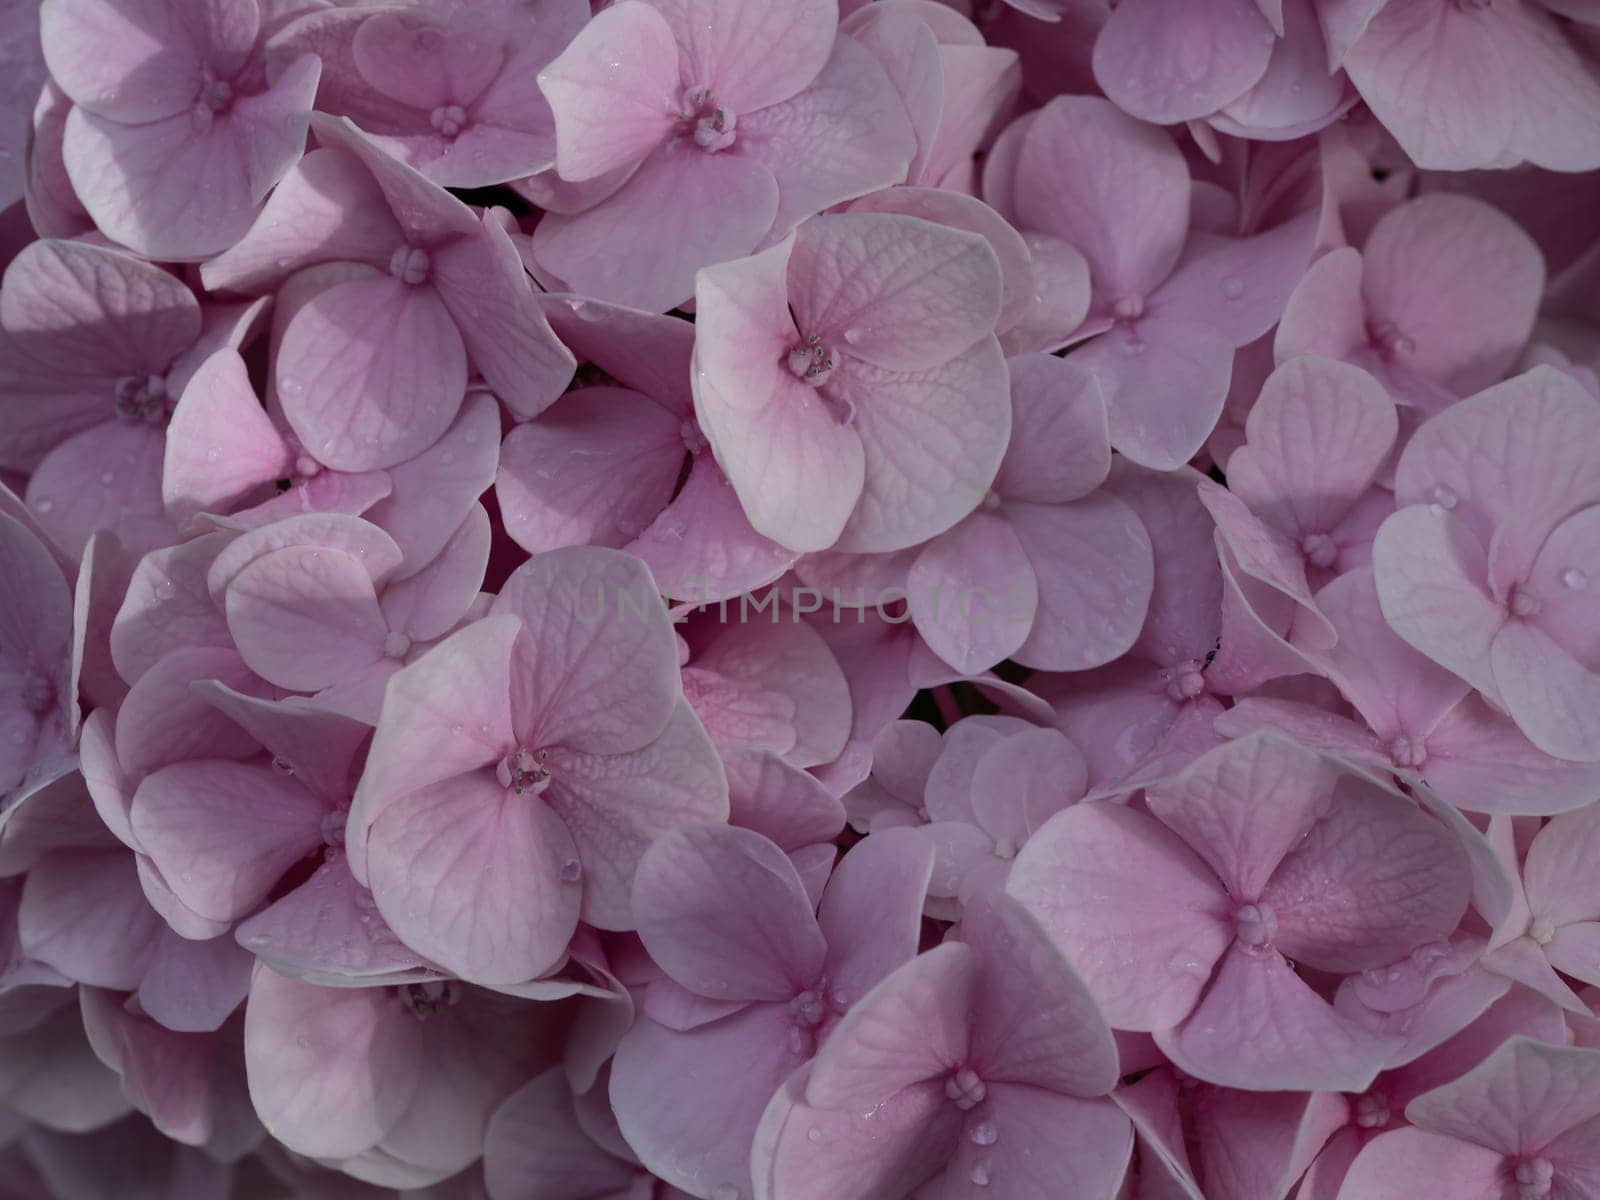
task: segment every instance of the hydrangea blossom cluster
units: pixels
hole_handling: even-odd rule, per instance
[[[1600,1200],[1600,4],[1581,0],[15,0],[0,13],[0,1197],[49,1200]]]

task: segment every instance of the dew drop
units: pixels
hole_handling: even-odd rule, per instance
[[[1570,567],[1563,571],[1560,577],[1563,585],[1570,590],[1583,590],[1588,582],[1586,574],[1578,568]]]
[[[1228,276],[1223,279],[1220,284],[1221,293],[1228,301],[1237,300],[1244,295],[1245,288],[1244,283],[1236,277]]]
[[[712,1193],[712,1200],[740,1200],[740,1190],[733,1184],[724,1184],[716,1187]]]
[[[1455,507],[1458,501],[1457,495],[1449,488],[1443,485],[1437,485],[1432,492],[1433,502],[1446,511],[1451,510]]]
[[[54,509],[54,500],[46,497],[41,497],[36,499],[33,506],[35,510],[40,513],[48,513]]]
[[[991,1168],[987,1162],[979,1162],[972,1167],[969,1177],[973,1185],[980,1187],[989,1186],[992,1176]]]
[[[972,1143],[981,1146],[992,1146],[997,1140],[998,1132],[993,1122],[983,1121],[976,1125],[969,1133],[969,1138]]]
[[[288,760],[280,755],[275,755],[271,761],[271,765],[274,770],[282,775],[289,776],[293,775],[295,771],[294,765]]]
[[[574,883],[578,881],[582,873],[581,863],[576,859],[568,859],[562,865],[560,871],[560,877],[563,882]]]
[[[814,1144],[822,1141],[822,1132],[819,1127],[813,1126],[808,1130],[807,1139]]]
[[[100,483],[105,486],[109,486],[113,485],[115,481],[115,477],[114,473],[108,471],[101,474],[100,479]]]
[[[1138,357],[1144,353],[1145,345],[1142,341],[1132,340],[1121,340],[1116,345],[1117,351],[1122,356],[1128,358]]]

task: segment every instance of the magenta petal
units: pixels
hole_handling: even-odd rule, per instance
[[[446,431],[459,409],[467,378],[465,350],[454,319],[434,289],[410,286],[400,279],[376,276],[338,284],[312,298],[299,310],[285,331],[277,360],[276,383],[286,418],[309,450],[323,463],[346,471],[392,466],[427,449]]]

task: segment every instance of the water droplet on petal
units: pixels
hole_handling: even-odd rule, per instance
[[[995,1144],[998,1134],[995,1124],[990,1121],[983,1121],[976,1125],[969,1133],[969,1140],[978,1146],[989,1146]]]
[[[568,859],[562,865],[560,871],[560,877],[563,882],[574,883],[578,881],[582,873],[582,867],[580,861],[576,859]]]
[[[1432,496],[1434,503],[1444,510],[1452,510],[1458,502],[1458,497],[1451,489],[1443,485],[1439,485],[1433,489]]]
[[[1244,283],[1236,277],[1228,276],[1223,279],[1220,284],[1220,290],[1225,299],[1232,301],[1238,299],[1243,296],[1245,289]]]
[[[1580,569],[1573,567],[1563,571],[1560,578],[1563,585],[1567,588],[1573,590],[1583,590],[1588,582],[1586,574]]]
[[[823,1137],[820,1127],[813,1126],[808,1130],[807,1139],[814,1144],[821,1142]]]
[[[991,1168],[987,1162],[979,1162],[972,1167],[969,1177],[974,1186],[987,1187],[991,1181],[992,1175]]]
[[[737,1186],[730,1184],[724,1184],[716,1187],[712,1193],[712,1200],[740,1200],[741,1193]]]

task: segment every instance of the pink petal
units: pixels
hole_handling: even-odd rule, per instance
[[[564,748],[552,753],[549,763],[553,782],[546,799],[565,822],[576,845],[584,879],[583,920],[602,929],[632,928],[631,888],[637,864],[652,840],[679,826],[726,820],[728,810],[727,785],[714,748],[686,701],[679,701],[656,739],[636,751],[606,755],[579,753]]]
[[[501,69],[505,53],[490,21],[477,28],[433,22],[421,14],[380,11],[357,28],[351,48],[357,70],[372,86],[396,100],[424,111],[452,103],[466,108],[476,100]]]
[[[828,945],[824,968],[831,998],[836,1005],[849,1005],[875,988],[886,976],[916,956],[922,925],[921,916],[934,858],[926,842],[910,832],[882,831],[876,843],[861,842],[844,856],[828,881],[816,917]]]
[[[882,981],[849,1011],[825,1042],[812,1067],[805,1094],[808,1102],[822,1108],[874,1109],[901,1090],[937,1078],[965,1062],[970,1051],[968,1013],[974,981],[974,959],[970,948],[958,943],[946,943],[915,958]]]
[[[325,989],[285,978],[264,967],[256,970],[245,1018],[245,1051],[251,1099],[258,1113],[284,1143],[302,1153],[333,1157],[353,1155],[378,1142],[401,1118],[421,1081],[422,1060],[414,1036],[415,1018],[389,989]]]
[[[369,669],[383,658],[388,629],[365,568],[355,558],[340,551],[291,546],[259,557],[239,572],[228,586],[226,612],[241,655],[254,671],[282,687],[305,692],[318,691]]]
[[[891,371],[916,371],[946,362],[978,342],[997,320],[1003,288],[998,259],[986,239],[978,235],[911,217],[850,212],[830,215],[804,226],[796,235],[787,273],[795,321],[802,333],[821,337],[849,358]]]
[[[517,417],[526,420],[547,409],[573,379],[574,359],[549,327],[507,231],[490,213],[481,221],[481,236],[464,238],[439,248],[433,257],[433,283],[457,327],[474,368]]]
[[[680,304],[695,292],[697,270],[750,254],[772,226],[778,207],[778,187],[770,171],[757,161],[728,154],[706,154],[690,140],[669,141],[653,152],[613,197],[573,217],[548,212],[533,234],[532,253],[540,267],[565,283],[569,289],[597,299],[660,312]]]
[[[1127,651],[1139,636],[1153,586],[1153,567],[1148,535],[1135,513],[1118,498],[1102,491],[1070,504],[1011,503],[1002,505],[1038,581],[1038,606],[1029,635],[1013,657],[1027,665],[1046,670],[1080,670],[1105,664]]]
[[[466,626],[390,679],[383,712],[352,807],[347,847],[355,876],[365,881],[365,827],[389,805],[415,789],[424,788],[497,761],[514,743],[510,715],[510,673],[512,645],[522,629],[519,622],[509,616],[492,616]]]
[[[209,358],[190,380],[168,424],[162,482],[163,502],[175,523],[184,524],[201,512],[222,510],[261,485],[287,475],[291,467],[289,450],[258,401],[242,360],[235,351],[224,350]]]
[[[677,125],[681,87],[677,47],[671,26],[652,5],[636,4],[603,12],[585,26],[564,52],[539,73],[539,84],[555,117],[557,169],[562,179],[575,182],[593,179],[609,171],[635,163],[666,138]]]
[[[1514,1036],[1463,1076],[1412,1101],[1407,1107],[1407,1118],[1420,1128],[1510,1156],[1530,1155],[1545,1149],[1549,1142],[1600,1113],[1600,1078],[1593,1072],[1593,1051],[1567,1046],[1552,1046],[1524,1036]]]
[[[248,230],[262,201],[303,152],[310,111],[320,72],[318,60],[309,55],[297,61],[262,94],[237,98],[227,112],[203,121],[187,110],[147,125],[123,125],[80,108],[68,115],[63,156],[77,195],[102,231],[135,251],[162,260],[198,260],[226,250]],[[209,186],[200,190],[189,186],[190,180],[205,177]]]
[[[742,116],[790,98],[808,84],[823,67],[835,42],[837,8],[824,0],[754,0],[753,4],[726,0],[648,0],[651,5],[665,17],[684,55],[683,77],[710,88]]]
[[[531,553],[580,544],[624,547],[669,504],[686,454],[678,417],[642,394],[618,388],[596,387],[567,394],[537,421],[518,425],[506,436],[495,486],[508,534]]]
[[[1298,846],[1331,802],[1341,773],[1336,764],[1281,737],[1259,735],[1231,743],[1201,758],[1171,780],[1148,789],[1149,810],[1209,863],[1237,902],[1255,901],[1287,854]]]
[[[1456,805],[1472,812],[1537,813],[1543,815],[1582,807],[1590,803],[1600,784],[1600,772],[1591,764],[1575,764],[1553,758],[1536,749],[1509,718],[1475,695],[1457,706],[1435,727],[1428,740],[1429,759],[1425,773],[1429,783]]]
[[[127,991],[135,988],[142,976],[162,921],[143,899],[132,855],[121,849],[92,852],[65,852],[49,856],[29,870],[17,915],[19,943],[24,954],[81,983]]]
[[[1318,224],[1308,213],[1252,237],[1234,238],[1197,233],[1190,238],[1170,278],[1151,298],[1149,312],[1212,327],[1235,347],[1243,347],[1268,333],[1283,314],[1291,296],[1310,262]]]
[[[582,890],[567,864],[577,861],[575,845],[563,822],[539,797],[513,794],[484,770],[431,785],[387,806],[372,823],[367,842],[367,870],[382,916],[406,944],[460,976],[491,984],[511,984],[541,976],[561,961],[575,927]]]
[[[1141,119],[1158,124],[1171,124],[1208,115],[1232,102],[1255,84],[1266,70],[1275,41],[1272,30],[1252,0],[1216,0],[1198,5],[1177,3],[1172,0],[1136,0],[1119,11],[1113,10],[1094,46],[1095,78],[1119,107]]]
[[[1346,974],[1396,961],[1421,945],[1446,938],[1456,927],[1466,910],[1473,882],[1468,858],[1453,833],[1397,794],[1353,779],[1340,792],[1329,816],[1317,822],[1299,845],[1285,858],[1260,896],[1278,915],[1278,947],[1294,960],[1333,973]]]
[[[1228,483],[1257,515],[1292,540],[1316,533],[1328,533],[1372,483],[1392,447],[1399,428],[1395,407],[1379,384],[1362,370],[1329,360],[1305,356],[1284,364],[1270,376],[1246,423],[1247,444],[1228,459]]]
[[[910,612],[929,648],[965,675],[978,673],[1013,655],[1026,640],[1038,609],[1038,589],[1033,567],[1011,524],[997,514],[980,511],[930,542],[916,556],[907,578]]]
[[[60,550],[77,559],[94,533],[103,530],[113,532],[126,552],[136,554],[170,544],[176,536],[161,503],[161,476],[164,442],[161,431],[146,424],[117,420],[98,425],[66,440],[44,457],[27,483],[26,499],[30,511]]]
[[[199,759],[166,767],[144,778],[134,796],[131,813],[132,829],[180,901],[203,918],[219,921],[233,921],[252,912],[268,895],[289,868],[323,844],[322,821],[329,807],[300,784],[266,766]]]
[[[1578,661],[1537,626],[1524,620],[1508,620],[1495,636],[1489,657],[1494,678],[1507,711],[1532,743],[1547,754],[1590,763],[1600,759],[1600,676]]]
[[[1011,381],[1013,416],[1012,440],[995,480],[995,490],[1006,499],[1053,504],[1080,499],[1104,482],[1110,470],[1111,456],[1104,398],[1096,378],[1070,361],[1036,353],[1011,357],[1007,363]]]
[[[896,373],[846,359],[829,382],[830,398],[853,411],[852,424],[865,458],[865,478],[861,498],[836,546],[842,551],[879,552],[908,548],[950,528],[977,506],[994,478],[1010,434],[1006,379],[999,343],[991,337],[981,340],[959,356],[932,368]]]
[[[1530,334],[1544,284],[1544,265],[1535,243],[1517,224],[1492,207],[1470,197],[1441,194],[1421,197],[1397,208],[1376,224],[1363,252],[1366,266],[1362,286],[1375,322],[1391,322],[1402,338],[1399,362],[1463,395],[1501,381]]]
[[[1087,803],[1065,809],[1036,832],[1019,854],[1006,887],[1039,919],[1085,982],[1108,1020],[1118,1028],[1150,1030],[1177,1023],[1187,1014],[1200,994],[1214,964],[1232,941],[1228,900],[1211,871],[1161,824],[1146,815],[1108,803]],[[1159,894],[1148,889],[1147,880],[1158,877],[1165,881]]]
[[[998,894],[968,907],[961,925],[963,940],[972,948],[977,966],[974,1002],[976,1010],[971,1055],[985,1079],[1030,1086],[1085,1099],[1110,1092],[1119,1076],[1116,1045],[1088,990],[1038,922],[1012,897]]]
[[[1449,1188],[1448,1194],[1466,1200],[1499,1200],[1503,1195],[1504,1158],[1493,1151],[1413,1127],[1389,1131],[1363,1148],[1350,1167],[1338,1195],[1354,1200],[1402,1200],[1419,1194],[1419,1189]]]
[[[382,267],[405,238],[399,225],[387,211],[383,191],[358,158],[337,148],[325,147],[309,152],[281,180],[248,233],[201,267],[201,278],[208,290],[250,293],[269,290],[295,272],[318,263],[347,262]]]
[[[1129,1168],[1134,1142],[1132,1124],[1108,1101],[1087,1101],[1034,1086],[1007,1082],[989,1086],[989,1099],[978,1122],[969,1117],[966,1137],[961,1138],[942,1178],[916,1194],[935,1200],[955,1200],[987,1194],[1113,1196]],[[984,1145],[977,1131],[992,1128],[997,1135],[992,1145]]]
[[[285,416],[303,443],[323,462],[338,469],[361,470],[394,465],[429,448],[454,421],[466,383],[466,356],[455,321],[436,290],[373,274],[371,278],[337,284],[306,302],[286,329],[277,360],[276,381]]]
[[[1156,1038],[1163,1051],[1185,1072],[1224,1086],[1247,1086],[1263,1090],[1335,1090],[1355,1092],[1366,1090],[1386,1062],[1389,1046],[1347,1022],[1304,982],[1276,951],[1254,952],[1237,943],[1225,956],[1209,990],[1183,1024],[1172,1030],[1157,1030]]]
[[[1489,660],[1491,646],[1505,621],[1505,609],[1483,590],[1488,568],[1483,549],[1462,519],[1436,505],[1410,507],[1391,516],[1380,529],[1373,548],[1373,569],[1384,617],[1395,632],[1423,654],[1478,687],[1496,691]]]
[[[820,74],[803,91],[781,102],[738,116],[737,151],[767,166],[778,183],[779,203],[772,230],[783,235],[806,218],[844,201],[902,181],[916,145],[899,98],[878,63],[852,39],[839,38]],[[787,45],[779,54],[786,65],[795,51]]]
[[[598,755],[640,750],[665,727],[679,701],[676,653],[666,612],[648,572],[630,556],[596,547],[570,547],[540,555],[519,568],[502,586],[493,611],[520,616],[528,635],[518,641],[512,698],[515,728],[538,746],[557,745]]]
[[[678,829],[657,840],[641,858],[633,887],[633,906],[646,947],[666,972],[690,990],[713,998],[786,1002],[817,980],[826,947],[801,883],[779,848],[758,834],[722,825]]]

